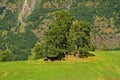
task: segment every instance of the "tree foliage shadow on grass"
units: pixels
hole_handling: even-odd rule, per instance
[[[52,57],[48,56],[50,57],[46,57],[45,56],[44,61],[57,61],[66,60],[67,56],[72,55],[74,55],[75,58],[77,54],[76,52],[73,54],[64,54],[66,53],[59,54],[55,56],[50,56]],[[86,51],[83,51],[78,54],[78,58],[83,58],[94,57],[96,55]]]
[[[79,53],[78,56],[80,58],[86,58],[95,56],[96,55],[89,52],[85,51],[83,51]],[[74,55],[75,57],[75,54]]]

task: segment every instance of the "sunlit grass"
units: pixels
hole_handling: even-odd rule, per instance
[[[0,65],[0,80],[120,80],[120,52],[118,51],[100,51],[102,52],[96,51],[98,52],[92,52],[96,55],[95,58],[96,58],[94,62],[94,59],[89,61],[73,62],[66,61],[58,62],[60,61],[54,62],[44,62],[40,60],[31,61],[27,61],[9,62],[1,62]]]

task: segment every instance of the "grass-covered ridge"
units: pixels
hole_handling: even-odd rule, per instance
[[[42,62],[38,60],[36,61],[28,61],[10,62],[5,62],[7,63],[1,62],[0,65],[0,80],[120,80],[120,52],[118,51],[111,51],[105,52],[107,51],[104,51],[100,52],[93,52],[96,54],[96,58],[98,58],[94,61],[86,62],[77,62],[79,63],[73,62]]]

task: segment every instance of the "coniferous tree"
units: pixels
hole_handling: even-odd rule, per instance
[[[56,20],[51,24],[47,30],[46,35],[45,33],[46,38],[46,42],[48,46],[48,53],[49,51],[52,55],[52,53],[55,54],[53,53],[63,52],[67,52],[68,48],[67,50],[68,46],[68,42],[67,38],[68,40],[67,36],[69,35],[69,31],[71,27],[72,23],[74,19],[74,18],[70,13],[65,10],[60,10],[62,11],[58,11],[56,14]]]
[[[85,21],[81,21],[75,20],[77,21],[74,21],[70,29],[69,38],[68,36],[70,47],[70,49],[73,51],[75,51],[79,53],[79,51],[83,51],[88,50],[91,48],[90,35],[91,30],[90,27],[89,23]]]
[[[79,53],[79,51],[83,51],[88,50],[91,48],[90,37],[90,33],[91,31],[90,26],[88,22],[84,21],[75,20],[75,19],[70,13],[65,10],[61,10],[57,12],[56,13],[56,20],[50,25],[46,31],[45,36],[45,37],[41,43],[34,45],[36,46],[32,49],[32,53],[31,57],[38,58],[39,56],[39,59],[41,54],[47,56],[45,55],[50,56],[56,56],[61,53],[72,52],[74,51],[75,52]],[[43,42],[45,43],[42,43]]]

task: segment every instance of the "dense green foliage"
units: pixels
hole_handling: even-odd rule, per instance
[[[21,27],[18,23],[18,18],[19,12],[21,8],[23,0],[6,0],[6,2],[5,5],[1,6],[0,9],[0,16],[4,16],[2,17],[0,17],[0,50],[3,50],[7,48],[11,50],[11,54],[8,56],[9,60],[2,59],[4,60],[1,61],[22,60],[27,60],[29,55],[30,55],[30,51],[32,47],[33,47],[37,40],[36,36],[32,33],[31,28],[32,27],[26,26],[24,29],[25,32],[23,33],[20,32],[20,27]],[[2,2],[0,1],[3,4],[5,1],[3,0]],[[13,5],[13,9],[11,9],[12,7]],[[14,6],[15,6],[15,10],[14,7]],[[16,6],[14,5],[16,5],[18,6]]]
[[[43,62],[39,60],[31,61],[33,60],[28,61],[24,61],[10,62],[0,62],[0,80],[30,80],[28,79],[33,80],[120,80],[120,56],[119,51],[108,51],[106,52],[95,52],[96,57],[95,61],[85,62],[77,62],[79,63],[73,62]]]
[[[31,15],[30,17],[29,15],[28,21],[29,21],[33,24],[32,27],[36,30],[41,30],[40,25],[46,27],[46,24],[47,26],[49,22],[46,22],[48,21],[52,21],[53,20],[55,15],[53,15],[55,11],[58,11],[60,9],[65,9],[70,12],[73,16],[78,19],[83,20],[90,22],[93,33],[93,43],[97,44],[98,42],[98,45],[96,47],[100,48],[104,46],[101,44],[106,44],[106,48],[110,49],[109,48],[109,47],[112,43],[113,44],[110,40],[115,38],[115,36],[113,35],[119,34],[120,30],[120,26],[119,21],[120,23],[119,13],[120,15],[119,9],[120,1],[118,0],[113,0],[115,1],[109,0],[77,0],[71,0],[73,1],[65,0],[50,0],[52,1],[46,0],[41,0],[40,6],[37,6],[34,11]],[[118,42],[115,42],[113,46],[110,47],[111,48],[115,48],[117,46]],[[104,37],[106,40],[103,40]],[[108,42],[107,40],[108,38],[109,40]],[[48,19],[46,21],[44,20]],[[107,41],[107,43],[105,42]],[[58,7],[55,7],[56,6]],[[99,41],[100,40],[102,41]]]
[[[68,48],[69,44],[68,42],[68,38],[70,31],[71,26],[73,22],[74,18],[70,13],[65,10],[61,10],[57,12],[56,15],[56,19],[48,28],[45,34],[46,45],[48,49],[48,51],[46,52],[55,54],[61,52],[59,53],[68,52]]]
[[[43,55],[54,56],[61,53],[72,52],[78,52],[79,54],[79,51],[84,51],[88,50],[87,51],[91,49],[92,45],[90,41],[90,35],[91,31],[90,26],[87,22],[83,21],[81,21],[75,20],[75,19],[70,13],[65,10],[61,10],[56,12],[56,18],[54,22],[49,26],[45,33],[45,37],[42,41],[41,39],[41,43],[37,43],[33,49],[32,50],[32,55],[28,58],[32,57],[30,58],[34,57],[35,59],[38,58],[42,57]]]
[[[9,57],[11,53],[11,50],[7,49],[5,50],[0,50],[0,61],[9,61]]]
[[[114,39],[114,35],[115,35],[120,33],[120,9],[120,0],[36,0],[35,7],[33,11],[32,11],[30,15],[25,15],[25,17],[23,17],[23,21],[26,22],[27,25],[25,26],[21,26],[18,21],[19,14],[20,14],[25,0],[0,0],[0,50],[6,50],[6,44],[11,51],[11,60],[26,60],[27,58],[30,54],[31,49],[34,45],[35,43],[41,39],[41,37],[38,37],[42,34],[41,32],[49,26],[54,20],[55,15],[53,14],[57,11],[62,9],[66,9],[69,12],[74,16],[75,16],[75,19],[82,20],[86,20],[84,21],[90,22],[94,35],[93,40],[99,39],[103,39],[103,37],[108,38],[109,38],[109,41],[105,40],[101,40],[104,41],[106,41],[109,43],[106,43],[106,48],[109,48],[110,44],[113,44],[113,42],[110,42],[112,36],[112,39]],[[114,45],[115,46],[110,47],[110,49],[117,47],[117,46],[119,42],[116,41]],[[102,43],[101,41],[99,42],[96,41],[95,45],[96,44],[98,43],[101,44],[96,46],[99,48],[101,47]],[[34,1],[35,0],[30,0],[28,3],[29,7],[32,1]],[[22,32],[21,33],[21,28],[24,31]]]
[[[0,49],[5,49],[7,45],[7,47],[11,50],[11,55],[9,56],[10,58],[10,60],[26,60],[30,54],[30,51],[32,47],[33,47],[36,42],[36,38],[37,39],[33,33],[28,29],[25,30],[29,30],[25,32],[27,33],[20,34],[18,35],[11,32],[8,32],[8,35],[9,37],[2,38],[2,36],[0,36],[1,37],[0,40]]]
[[[70,27],[69,39],[69,43],[70,45],[68,46],[72,47],[72,50],[83,51],[87,50],[87,51],[91,49],[92,45],[90,41],[90,35],[91,37],[90,32],[91,34],[90,24],[88,22],[84,21],[74,21],[71,28]]]
[[[33,48],[31,50],[31,55],[27,58],[30,60],[38,59],[41,58],[45,57],[46,52],[45,48],[45,44],[44,44],[41,42],[37,42]]]

